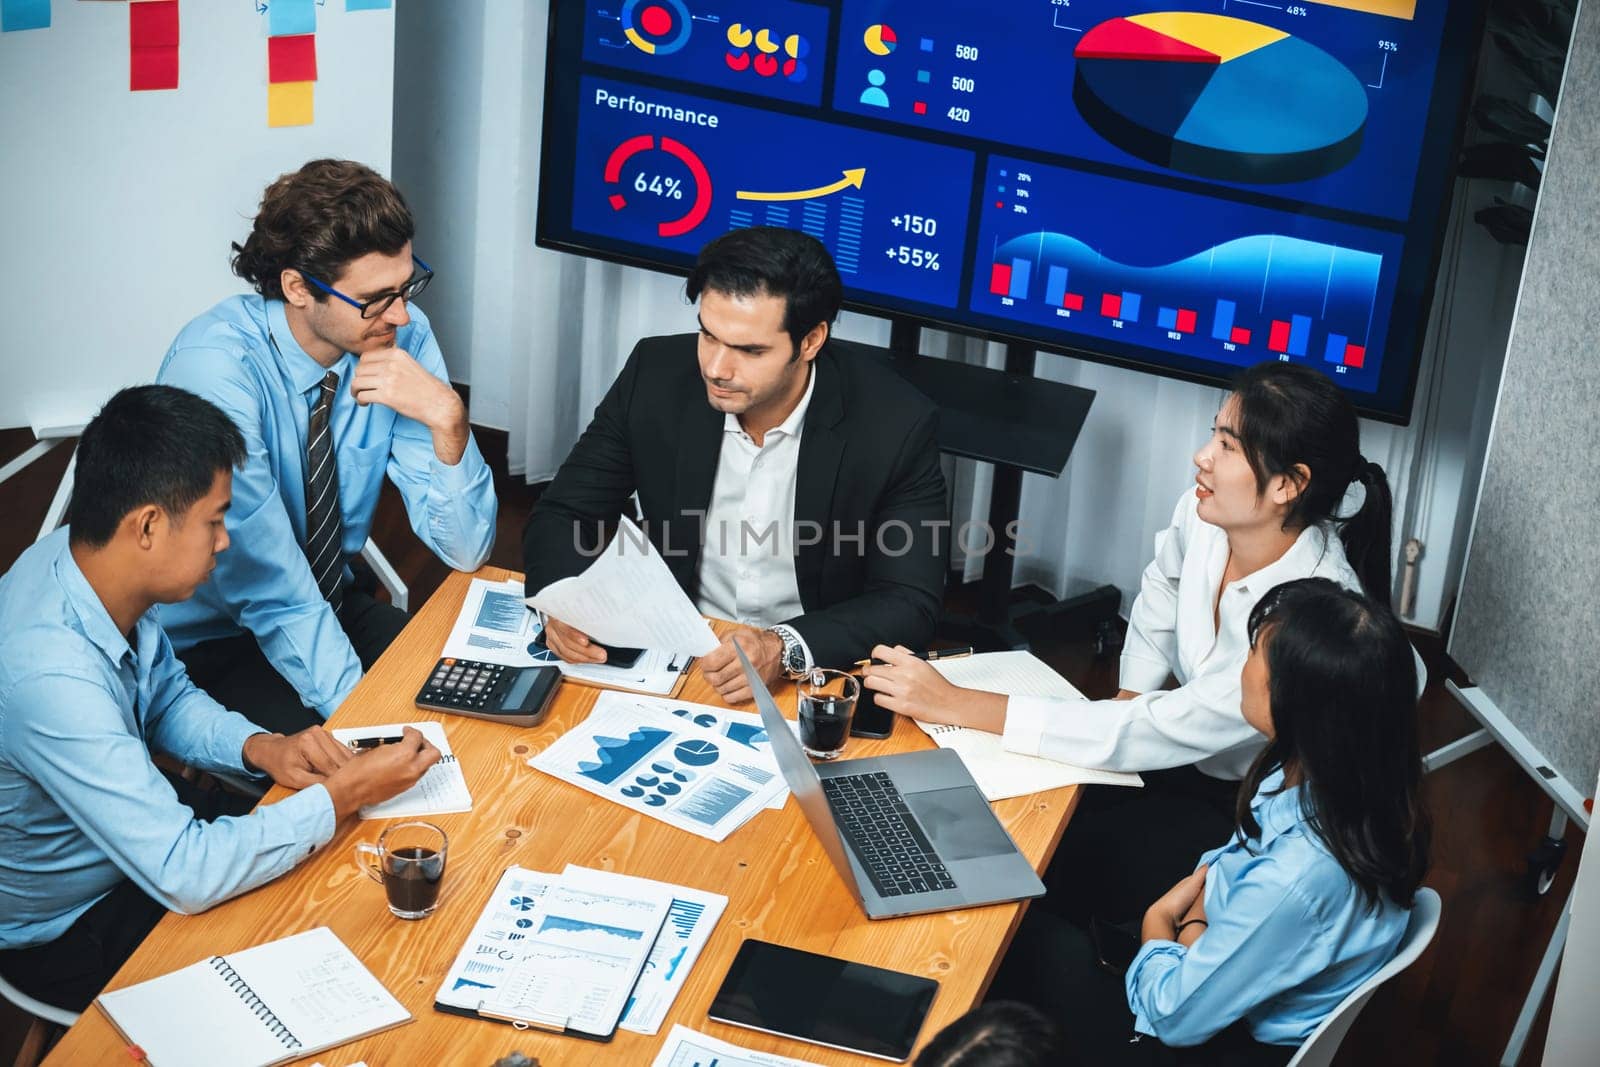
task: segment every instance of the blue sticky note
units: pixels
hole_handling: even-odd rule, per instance
[[[7,32],[48,28],[51,24],[50,0],[0,0],[0,29]]]
[[[269,23],[268,36],[277,36],[311,34],[315,32],[316,27],[315,4],[314,0],[269,0],[268,13]]]
[[[391,0],[346,0],[345,11],[354,11],[387,9],[391,7]]]

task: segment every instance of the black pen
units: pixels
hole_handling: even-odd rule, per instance
[[[975,650],[971,645],[966,647],[932,650],[925,653],[916,653],[917,658],[930,661],[943,659],[960,658],[973,655]],[[857,668],[864,668],[878,662],[871,659],[856,660]]]
[[[365,750],[377,748],[383,745],[397,743],[404,740],[403,736],[388,736],[370,737],[355,739],[348,742],[349,747],[358,750]]]

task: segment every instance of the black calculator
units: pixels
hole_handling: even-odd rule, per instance
[[[415,699],[416,706],[423,709],[478,718],[515,725],[532,726],[540,724],[548,713],[550,702],[561,681],[561,673],[553,666],[515,667],[447,657],[439,660]]]

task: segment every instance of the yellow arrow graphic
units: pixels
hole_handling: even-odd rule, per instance
[[[866,168],[844,169],[841,180],[828,185],[812,189],[792,192],[763,192],[741,191],[736,192],[736,199],[760,201],[790,201],[824,197],[849,187],[861,188],[866,174]]]

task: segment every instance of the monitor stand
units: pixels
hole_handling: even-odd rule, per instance
[[[944,613],[938,627],[938,637],[984,650],[1027,649],[1030,643],[1018,627],[1047,624],[1062,632],[1093,636],[1097,655],[1110,652],[1121,645],[1116,622],[1122,596],[1116,586],[1086,584],[1062,600],[1037,587],[1025,587],[1020,602],[1013,602],[1014,537],[1008,535],[1019,515],[1024,470],[1058,478],[1069,457],[1095,394],[1090,390],[1034,377],[1036,352],[1030,345],[1008,344],[1004,372],[920,355],[921,326],[914,319],[891,319],[890,355],[897,369],[941,406],[940,450],[992,464],[993,474],[987,521],[994,538],[984,557],[982,578],[973,583],[977,610],[971,614]]]

